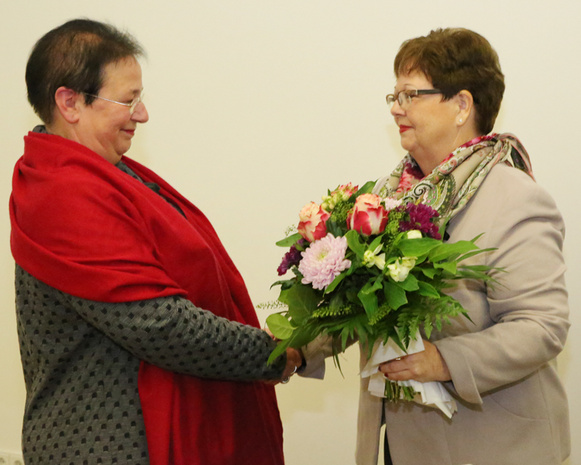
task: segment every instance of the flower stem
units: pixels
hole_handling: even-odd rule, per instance
[[[397,382],[386,380],[384,393],[387,400],[391,402],[395,402],[401,399],[409,401],[413,400],[416,393],[412,387],[408,386],[402,386]]]

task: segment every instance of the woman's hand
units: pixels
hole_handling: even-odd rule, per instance
[[[447,366],[436,346],[428,341],[423,340],[425,350],[421,352],[412,354],[384,363],[379,366],[380,371],[386,375],[391,381],[400,381],[413,380],[421,382],[440,381],[449,381],[451,376]]]
[[[295,374],[302,364],[303,357],[300,351],[292,348],[286,348],[287,361],[286,366],[283,372],[282,377],[282,383],[288,382],[291,376]]]
[[[298,350],[293,348],[286,348],[286,364],[280,379],[275,380],[263,381],[267,384],[276,385],[280,383],[285,384],[289,382],[291,377],[293,376],[302,365],[303,361],[302,353]]]
[[[276,380],[267,381],[267,384],[275,385],[279,383],[285,384],[289,382],[291,376],[295,374],[300,367],[302,366],[303,362],[303,355],[301,351],[290,347],[286,349],[286,364],[280,379]],[[277,340],[276,339],[268,327],[265,327],[264,330],[273,340]]]

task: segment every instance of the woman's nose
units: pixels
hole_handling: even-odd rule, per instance
[[[393,117],[404,114],[404,111],[400,105],[398,100],[396,99],[391,106],[390,111]]]
[[[148,112],[144,103],[142,101],[138,103],[132,116],[132,119],[140,123],[144,123],[148,121],[149,117]]]

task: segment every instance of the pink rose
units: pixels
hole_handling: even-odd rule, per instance
[[[383,232],[388,222],[388,212],[382,205],[382,200],[378,195],[372,194],[362,194],[357,198],[354,206],[347,219],[348,227],[368,236],[378,234]]]
[[[318,204],[311,202],[305,205],[299,214],[300,220],[298,227],[298,232],[302,237],[310,242],[312,242],[326,236],[327,232],[325,223],[330,216],[330,214],[324,210]]]

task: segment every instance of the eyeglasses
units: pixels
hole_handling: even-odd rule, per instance
[[[82,92],[84,95],[107,101],[113,103],[121,105],[128,107],[130,111],[130,116],[134,113],[138,104],[143,102],[143,98],[144,96],[143,92],[128,103],[122,102],[117,101],[109,99],[96,95]]]
[[[387,94],[386,99],[387,105],[391,108],[392,105],[397,101],[401,108],[406,109],[412,103],[412,99],[421,95],[426,95],[439,94],[443,93],[438,89],[425,89],[421,90],[413,89],[406,89],[401,91],[396,94]]]

